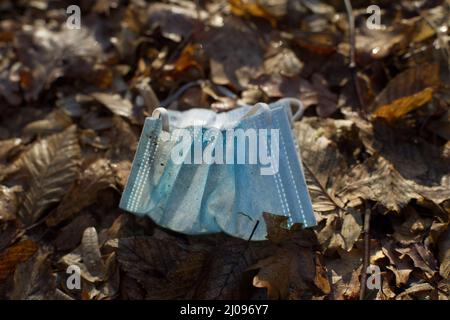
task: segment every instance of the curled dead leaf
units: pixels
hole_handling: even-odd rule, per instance
[[[31,240],[24,240],[10,247],[0,254],[0,281],[3,281],[11,272],[15,270],[16,266],[20,263],[25,261],[31,257],[38,249],[38,246]]]

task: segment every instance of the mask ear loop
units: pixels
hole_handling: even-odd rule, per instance
[[[268,104],[264,103],[257,103],[244,115],[243,119],[244,119],[256,114],[260,109],[262,109],[266,112],[269,112],[268,114],[270,114],[270,109],[271,110]]]
[[[152,118],[160,118],[162,121],[162,130],[169,132],[169,115],[167,109],[166,109],[162,107],[159,107],[155,109],[152,114]]]
[[[281,103],[282,103],[286,102],[289,103],[291,110],[293,107],[293,106],[297,108],[297,110],[293,115],[291,119],[291,125],[293,126],[295,121],[296,121],[302,118],[303,114],[304,114],[305,108],[301,100],[293,98],[284,98],[278,101]]]

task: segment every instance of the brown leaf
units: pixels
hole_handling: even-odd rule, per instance
[[[121,268],[129,277],[133,278],[142,283],[147,292],[148,298],[168,298],[172,299],[185,297],[190,289],[191,290],[201,271],[202,264],[205,258],[205,253],[201,250],[193,248],[188,248],[172,238],[160,239],[145,237],[135,237],[119,239],[118,260]]]
[[[449,110],[439,119],[430,123],[427,127],[429,129],[433,132],[440,136],[448,141],[450,141],[450,110]]]
[[[16,300],[46,300],[55,298],[56,283],[55,276],[53,275],[48,257],[50,253],[39,250],[32,258],[27,261],[20,264],[15,271],[14,276],[14,287],[12,293],[10,294],[10,298]]]
[[[278,74],[289,77],[292,77],[300,73],[303,67],[303,64],[298,58],[293,51],[287,48],[285,48],[265,60],[264,64],[265,72],[270,75]]]
[[[292,34],[294,34],[294,40],[296,44],[300,47],[308,50],[315,54],[327,56],[335,52],[337,47],[338,42],[341,38],[336,34],[328,32],[311,32],[297,31]]]
[[[413,262],[415,267],[420,269],[425,272],[425,273],[430,279],[437,271],[437,267],[436,262],[433,256],[429,250],[420,244],[416,243],[406,248],[400,248],[394,249],[398,252],[409,257]]]
[[[51,134],[56,132],[60,132],[64,130],[68,127],[73,124],[72,120],[67,114],[60,110],[55,110],[55,111],[46,116],[45,119],[35,121],[27,124],[23,130],[23,134],[28,136],[37,135]]]
[[[341,187],[338,193],[339,197],[345,201],[354,202],[359,202],[359,199],[369,199],[380,202],[389,210],[398,211],[409,203],[410,199],[419,199],[428,198],[433,200],[438,203],[450,197],[450,192],[448,188],[444,186],[436,186],[430,187],[420,185],[411,180],[405,179],[394,167],[391,163],[381,156],[373,156],[360,165],[355,166],[352,170],[340,183]],[[445,184],[446,179],[442,179]]]
[[[391,26],[384,29],[374,29],[364,28],[361,33],[356,36],[357,61],[362,65],[368,61],[382,59],[389,55],[394,49],[407,45],[407,34],[401,30],[401,26]]]
[[[352,251],[348,252],[343,251],[338,254],[340,254],[340,258],[329,261],[326,262],[327,269],[331,272],[333,292],[334,292],[334,298],[339,300],[346,299],[355,299],[359,296],[360,286],[359,275],[360,277],[362,266],[362,254],[361,250],[353,249]]]
[[[389,170],[393,170],[393,175],[400,175],[420,197],[415,197],[415,199],[426,198],[436,203],[440,203],[450,198],[450,158],[445,157],[445,147],[439,147],[428,142],[423,139],[418,139],[413,141],[409,138],[414,133],[409,129],[403,129],[395,128],[384,121],[378,121],[371,123],[360,121],[356,121],[360,131],[363,143],[369,153],[375,156],[381,155],[383,159],[379,159]],[[373,160],[366,160],[366,165],[372,165]],[[400,179],[395,179],[400,185],[405,183]],[[399,194],[399,199],[403,196]]]
[[[312,77],[313,85],[316,91],[319,92],[318,99],[317,114],[321,117],[325,118],[330,116],[335,113],[338,108],[337,104],[338,100],[338,96],[330,91],[326,82],[325,78],[319,74],[315,73]]]
[[[406,207],[403,212],[406,216],[406,221],[399,225],[395,223],[393,226],[395,230],[393,237],[396,241],[404,245],[407,245],[418,242],[423,238],[424,231],[430,228],[432,223],[432,219],[421,218],[417,213],[415,209],[411,207]]]
[[[420,66],[409,69],[401,73],[391,80],[387,86],[376,98],[374,104],[374,110],[373,114],[378,117],[385,118],[390,121],[395,120],[429,102],[433,96],[434,91],[439,82],[439,72],[438,65],[433,64],[431,65]]]
[[[323,260],[317,254],[315,259],[316,271],[316,275],[314,280],[314,284],[325,294],[327,294],[331,293],[331,285],[328,278],[327,271],[321,260]]]
[[[243,16],[248,15],[266,19],[270,22],[272,26],[276,26],[276,18],[268,11],[267,11],[265,7],[261,5],[260,1],[250,0],[227,0],[230,4],[231,8],[231,12],[235,15],[239,16]]]
[[[434,287],[428,283],[422,283],[418,284],[414,284],[398,295],[396,296],[396,300],[412,300],[413,298],[421,300],[429,300],[431,295],[433,291],[435,291]]]
[[[196,69],[203,73],[203,49],[200,44],[191,44],[184,47],[179,57],[174,64],[174,71],[177,73],[181,73],[185,72],[191,68]]]
[[[322,246],[328,250],[333,250],[340,247],[346,250],[350,250],[359,237],[362,230],[362,226],[361,215],[353,210],[346,209],[341,201],[335,194],[334,185],[341,175],[345,167],[345,161],[338,148],[335,142],[325,136],[323,121],[321,119],[318,124],[320,129],[313,128],[307,121],[300,122],[295,128],[301,150],[306,180],[319,226],[316,230],[318,239]],[[347,129],[347,124],[340,125],[336,120],[332,126],[338,130]],[[319,224],[325,219],[325,224]]]
[[[86,28],[73,32],[69,28],[64,28],[60,31],[54,31],[41,24],[40,26],[31,26],[16,35],[15,40],[15,45],[19,53],[19,58],[23,65],[21,72],[22,78],[21,84],[25,91],[24,93],[27,100],[36,100],[42,91],[47,88],[57,79],[63,76],[73,77],[78,76],[87,76],[95,63],[101,56],[101,49],[98,43],[92,34]],[[29,50],[21,50],[26,46]]]
[[[177,42],[179,42],[184,38],[188,37],[194,28],[201,23],[197,19],[197,12],[193,6],[187,7],[176,6],[172,4],[158,3],[154,3],[149,6],[146,15],[147,20],[146,25],[148,25],[152,28],[160,27],[163,35],[167,38]]]
[[[323,123],[320,119],[317,124],[317,128],[313,127],[314,123],[306,120],[296,123],[294,129],[300,147],[302,159],[309,182],[308,183],[315,211],[322,212],[332,211],[343,205],[334,197],[332,187],[335,182],[346,168],[345,160],[340,152],[336,143],[326,136]]]
[[[77,139],[75,126],[71,126],[63,132],[51,136],[34,144],[32,148],[25,153],[21,158],[31,178],[30,184],[23,197],[23,202],[18,214],[25,224],[30,225],[37,221],[49,207],[59,202],[67,192],[70,186],[77,176],[78,170],[78,163],[80,155],[80,150]]]
[[[89,227],[95,224],[95,218],[90,214],[80,214],[73,219],[70,223],[62,228],[54,242],[58,250],[63,251],[75,248],[81,241],[84,230]]]
[[[408,282],[410,274],[413,270],[413,268],[407,260],[400,257],[398,251],[395,250],[393,243],[386,241],[382,241],[382,251],[386,256],[389,260],[391,265],[387,266],[387,269],[391,270],[394,273],[397,287],[400,287]]]
[[[0,141],[0,161],[6,159],[9,155],[11,153],[21,145],[22,141],[20,138],[11,138],[13,139],[4,140]]]
[[[118,94],[106,93],[100,92],[92,93],[91,96],[107,108],[114,114],[128,118],[131,118],[133,115],[133,106],[129,100],[123,98]]]
[[[16,219],[16,214],[18,210],[19,206],[18,198],[17,193],[22,191],[20,187],[16,186],[11,188],[5,187],[7,186],[0,185],[0,222],[2,222]]]
[[[448,228],[446,232],[441,236],[439,244],[439,258],[441,265],[440,264],[440,269],[439,271],[441,276],[445,279],[449,279],[450,277],[450,229]],[[450,290],[450,286],[448,289]]]
[[[415,192],[411,182],[403,178],[388,161],[380,157],[371,157],[362,164],[355,166],[348,176],[344,177],[342,184],[344,187],[338,192],[341,198],[351,202],[360,199],[370,199],[381,203],[390,210],[398,211],[408,203],[412,199],[420,198],[420,195]]]
[[[55,213],[50,216],[46,221],[48,226],[54,226],[71,217],[96,201],[97,196],[100,191],[115,185],[115,178],[108,161],[104,159],[98,159],[92,163],[85,169],[77,183],[73,185],[69,192],[63,198]]]
[[[294,242],[299,245],[306,246],[313,246],[317,244],[317,240],[314,232],[310,229],[302,229],[301,224],[295,224],[288,228],[287,225],[288,221],[288,217],[284,216],[275,215],[268,213],[263,212],[263,217],[265,221],[267,230],[267,239],[273,243],[278,244],[290,241]]]
[[[192,298],[197,299],[248,299],[251,295],[252,291],[250,274],[248,273],[249,267],[259,259],[263,259],[273,253],[275,249],[272,245],[265,243],[249,243],[240,239],[228,239],[213,248],[209,257],[200,276],[198,284],[195,286]]]
[[[217,84],[224,85],[230,85],[239,89],[247,87],[250,80],[256,78],[261,74],[263,66],[263,50],[259,41],[259,34],[250,29],[238,19],[234,18],[228,18],[225,23],[224,27],[213,29],[208,33],[209,40],[205,45],[206,50],[210,58],[210,64],[212,77],[212,81]],[[239,47],[239,51],[234,49]]]
[[[6,223],[0,224],[0,251],[2,251],[8,247],[22,237],[25,232],[22,225],[19,220],[15,220],[8,223]]]
[[[16,269],[17,264],[25,261],[31,257],[38,249],[38,247],[33,241],[29,240],[24,240],[10,247],[4,252],[0,253],[0,281],[3,281],[12,271]]]
[[[317,105],[319,93],[315,89],[308,81],[298,76],[290,77],[283,76],[279,74],[264,74],[250,83],[257,85],[260,90],[269,97],[273,98],[292,97],[297,97],[301,96],[303,105],[307,108],[312,105]],[[255,103],[259,101],[258,98],[247,102],[251,103]]]
[[[113,251],[113,253],[109,254],[105,262],[105,281],[101,282],[102,283],[83,282],[83,286],[81,295],[84,300],[98,300],[111,299],[115,298],[119,290],[120,281],[119,272],[116,259],[116,255]]]
[[[259,269],[258,273],[253,280],[253,286],[260,288],[267,288],[268,296],[269,299],[299,299],[304,295],[305,291],[309,289],[309,283],[315,282],[316,270],[314,255],[311,249],[293,246],[292,247],[282,248],[273,256],[260,261],[249,269]]]

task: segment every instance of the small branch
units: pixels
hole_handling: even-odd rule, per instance
[[[353,69],[354,68],[356,67],[356,62],[355,56],[356,58],[355,37],[355,24],[352,7],[351,2],[350,0],[345,0],[345,5],[347,13],[349,25],[349,33],[350,53],[350,63],[349,67]]]
[[[349,28],[349,32],[350,54],[350,62],[349,67],[352,73],[352,78],[356,94],[357,94],[359,105],[360,103],[360,108],[364,114],[366,110],[363,107],[364,103],[362,98],[361,89],[358,80],[356,60],[356,40],[355,23],[352,6],[350,0],[344,0],[348,18]]]
[[[367,269],[369,265],[370,255],[370,225],[371,209],[366,201],[364,220],[364,250],[363,265],[361,277],[360,291],[360,295],[359,299],[364,301],[366,285],[367,277]]]

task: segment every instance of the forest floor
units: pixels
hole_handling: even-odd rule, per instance
[[[69,29],[77,24],[76,11],[66,12],[72,1],[33,1],[11,0],[0,3],[0,285],[1,299],[449,299],[450,262],[450,97],[449,2],[444,0],[402,1],[379,1],[357,0],[351,1],[287,0],[169,0],[157,2],[112,0],[79,1],[81,29]],[[180,110],[203,106],[219,112],[230,110],[241,104],[275,101],[283,97],[301,98],[307,110],[295,127],[318,226],[304,231],[298,224],[288,230],[282,217],[267,214],[268,241],[249,242],[224,235],[188,236],[160,228],[148,218],[140,218],[117,208],[128,176],[145,117],[160,105]],[[78,267],[82,275],[79,288],[68,279]]]

